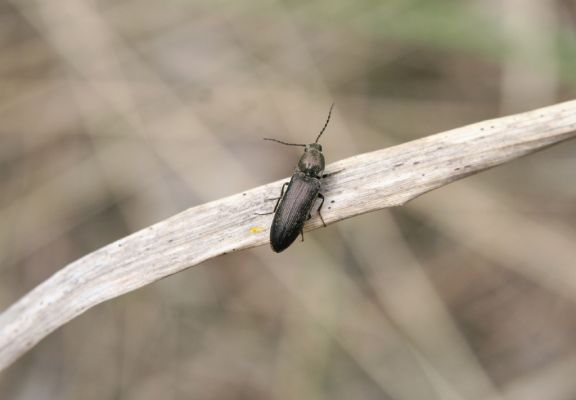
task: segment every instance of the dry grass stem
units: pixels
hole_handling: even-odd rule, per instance
[[[266,244],[271,217],[256,215],[272,207],[272,203],[263,200],[277,196],[283,180],[192,208],[97,250],[68,265],[22,298],[0,315],[0,369],[4,368],[54,330],[93,306],[225,253]],[[576,100],[524,113],[482,122],[434,135],[393,147],[359,155],[328,165],[327,172],[339,172],[325,179],[323,190],[327,200],[322,212],[326,223],[332,223],[361,214],[403,204],[416,197],[456,180],[576,136]],[[323,226],[315,216],[306,226],[307,231]]]

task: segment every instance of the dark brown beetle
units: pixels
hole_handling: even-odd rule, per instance
[[[299,234],[303,234],[303,227],[306,221],[311,217],[310,212],[317,198],[322,199],[317,211],[325,227],[326,226],[320,212],[322,206],[324,202],[324,197],[320,192],[325,164],[322,148],[318,141],[328,125],[334,104],[332,104],[325,124],[315,142],[307,145],[287,143],[275,139],[265,138],[282,144],[294,146],[303,146],[305,150],[299,161],[290,181],[284,184],[274,210],[274,216],[270,231],[270,240],[272,249],[276,252],[281,252],[291,245]]]

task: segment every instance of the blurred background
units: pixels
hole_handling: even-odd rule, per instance
[[[324,123],[331,101],[337,102],[333,118],[322,140],[328,162],[412,140],[462,125],[576,98],[576,2],[567,0],[391,0],[238,1],[64,0],[53,1],[5,0],[0,5],[0,308],[5,308],[68,263],[119,238],[188,208],[291,175],[301,150],[262,141],[263,136],[301,143],[313,140]],[[359,216],[310,233],[282,254],[275,254],[266,246],[223,256],[98,306],[52,334],[0,375],[0,399],[433,399],[576,399],[576,185],[576,141],[566,143],[444,187],[402,207]]]

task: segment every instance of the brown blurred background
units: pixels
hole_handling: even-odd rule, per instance
[[[322,143],[329,162],[482,120],[576,98],[576,2],[556,0],[233,1],[67,0],[49,1],[5,0],[0,3],[0,307],[4,308],[68,263],[123,236],[193,206],[290,175],[301,150],[262,141],[265,136],[306,143],[320,131],[331,102],[336,101],[335,113]],[[278,256],[266,246],[221,257],[89,310],[48,337],[0,376],[0,399],[391,399],[566,400],[576,398],[576,142],[569,142],[442,188],[405,206],[354,218],[313,232]]]

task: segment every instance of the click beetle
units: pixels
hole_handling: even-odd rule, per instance
[[[326,226],[320,212],[322,206],[324,202],[324,197],[320,192],[325,162],[321,146],[318,141],[328,125],[334,104],[332,104],[325,124],[314,143],[308,144],[298,144],[288,143],[269,138],[264,139],[292,146],[301,146],[305,148],[296,168],[289,182],[283,184],[280,195],[274,209],[274,216],[270,231],[270,239],[272,250],[278,253],[284,250],[292,244],[299,234],[303,235],[303,227],[306,221],[311,218],[310,212],[317,199],[321,198],[321,202],[318,208],[318,213],[324,226]]]

